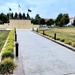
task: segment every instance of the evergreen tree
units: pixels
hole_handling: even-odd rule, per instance
[[[11,18],[12,20],[13,18],[13,13],[10,14]]]
[[[23,14],[19,13],[19,19],[22,19],[22,15]]]
[[[35,19],[37,19],[37,20],[41,18],[39,14],[36,14]]]
[[[30,16],[27,12],[27,19],[30,20]]]
[[[38,23],[36,23],[40,25],[41,18],[39,14],[36,14],[35,19]]]
[[[14,19],[18,19],[18,15],[16,11],[14,18]]]
[[[25,13],[23,13],[23,19],[26,19]]]

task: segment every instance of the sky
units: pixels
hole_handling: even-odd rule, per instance
[[[12,10],[11,12],[16,13],[14,12],[18,12],[19,9],[19,12],[23,13],[24,11],[26,15],[29,8],[30,9],[33,11],[29,13],[31,17],[33,17],[34,18],[36,14],[38,14],[43,18],[55,18],[59,15],[57,14],[63,13],[61,14],[68,13],[70,17],[74,17],[75,15],[75,0],[1,0],[0,3],[0,13],[5,13],[5,14],[9,12],[9,8],[13,9]],[[18,8],[18,3],[21,7],[22,8]]]

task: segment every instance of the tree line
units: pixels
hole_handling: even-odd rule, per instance
[[[31,19],[29,14],[27,12],[27,16],[24,12],[23,15],[20,11],[19,15],[16,11],[14,15],[13,13],[8,14],[10,13],[6,14],[9,16],[10,14],[10,19],[26,19],[30,20]]]
[[[60,13],[57,17],[56,19],[52,19],[52,18],[47,20],[46,22],[46,19],[42,18],[41,18],[39,14],[36,14],[35,18],[34,19],[30,17],[31,16],[27,13],[28,14],[22,13],[24,14],[20,13],[18,14],[16,11],[13,15],[13,13],[8,14],[10,13],[5,14],[3,13],[0,14],[0,24],[9,23],[9,16],[10,14],[10,19],[18,19],[31,20],[31,23],[36,24],[43,25],[47,24],[45,25],[49,26],[53,25],[63,27],[61,26],[67,25],[70,21],[69,15],[68,14],[64,14]],[[75,26],[75,17],[72,23],[73,26]]]
[[[62,27],[66,25],[70,22],[70,19],[68,14],[64,14],[60,13],[57,17],[56,19],[52,19],[52,18],[47,20],[47,21],[43,18],[40,17],[39,14],[36,15],[34,19],[32,17],[31,22],[31,23],[35,24],[44,25],[46,24],[48,26],[54,25],[57,26]],[[75,18],[72,24],[74,27],[75,23]]]
[[[9,18],[12,19],[19,19],[30,20],[31,19],[29,13],[28,15],[28,12],[26,16],[24,12],[23,14],[21,13],[18,14],[17,11],[15,14],[11,13],[6,13],[8,14],[1,13],[0,16],[0,24],[9,23]]]

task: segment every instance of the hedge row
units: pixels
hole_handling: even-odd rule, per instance
[[[16,65],[13,59],[14,57],[14,45],[15,47],[14,42],[15,41],[14,34],[14,30],[11,30],[9,34],[8,39],[4,48],[1,53],[1,59],[2,61],[0,63],[0,72],[1,74],[5,74],[13,72],[13,71],[16,66]]]

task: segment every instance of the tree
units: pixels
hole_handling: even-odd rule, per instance
[[[61,19],[60,22],[60,27],[61,27],[68,24],[69,22],[69,15],[67,14],[63,14]]]
[[[2,13],[0,15],[0,19],[1,23],[4,23],[2,24],[7,23],[8,23],[8,19],[7,15],[6,15]]]
[[[41,18],[39,14],[36,14],[35,19],[37,19],[37,20]]]
[[[63,14],[64,21],[64,25],[65,25],[69,23],[69,15],[67,14]]]
[[[57,17],[55,21],[56,26],[60,26],[60,21],[63,15],[62,14],[61,12]]]
[[[30,20],[30,16],[27,12],[27,19]]]
[[[9,13],[7,13],[7,17],[8,21],[7,23],[9,23]]]
[[[37,20],[39,25],[40,25],[40,22],[41,18],[39,14],[36,14],[35,18],[36,22]]]
[[[4,24],[3,23],[0,19],[0,24]]]
[[[34,23],[35,19],[32,18],[31,21],[32,25]]]
[[[39,24],[38,20],[36,19],[34,19],[33,24]]]
[[[55,23],[56,25],[61,27],[69,23],[69,15],[67,14],[59,14],[55,21]]]
[[[65,25],[65,23],[64,25],[65,21],[64,17],[62,17],[59,23],[59,26],[62,27]]]
[[[49,19],[47,22],[47,26],[50,26],[54,24],[54,20],[53,19]]]
[[[72,24],[74,27],[75,25],[75,17]]]
[[[13,18],[13,13],[10,14],[11,18],[12,20]]]
[[[40,24],[44,25],[45,23],[46,25],[45,21],[46,20],[42,18],[40,21]]]
[[[23,14],[19,13],[19,19],[22,19],[22,15]]]
[[[26,19],[25,13],[23,13],[23,19]]]
[[[9,18],[9,13],[7,13],[7,17]]]
[[[18,15],[16,11],[14,18],[14,19],[18,19]]]

